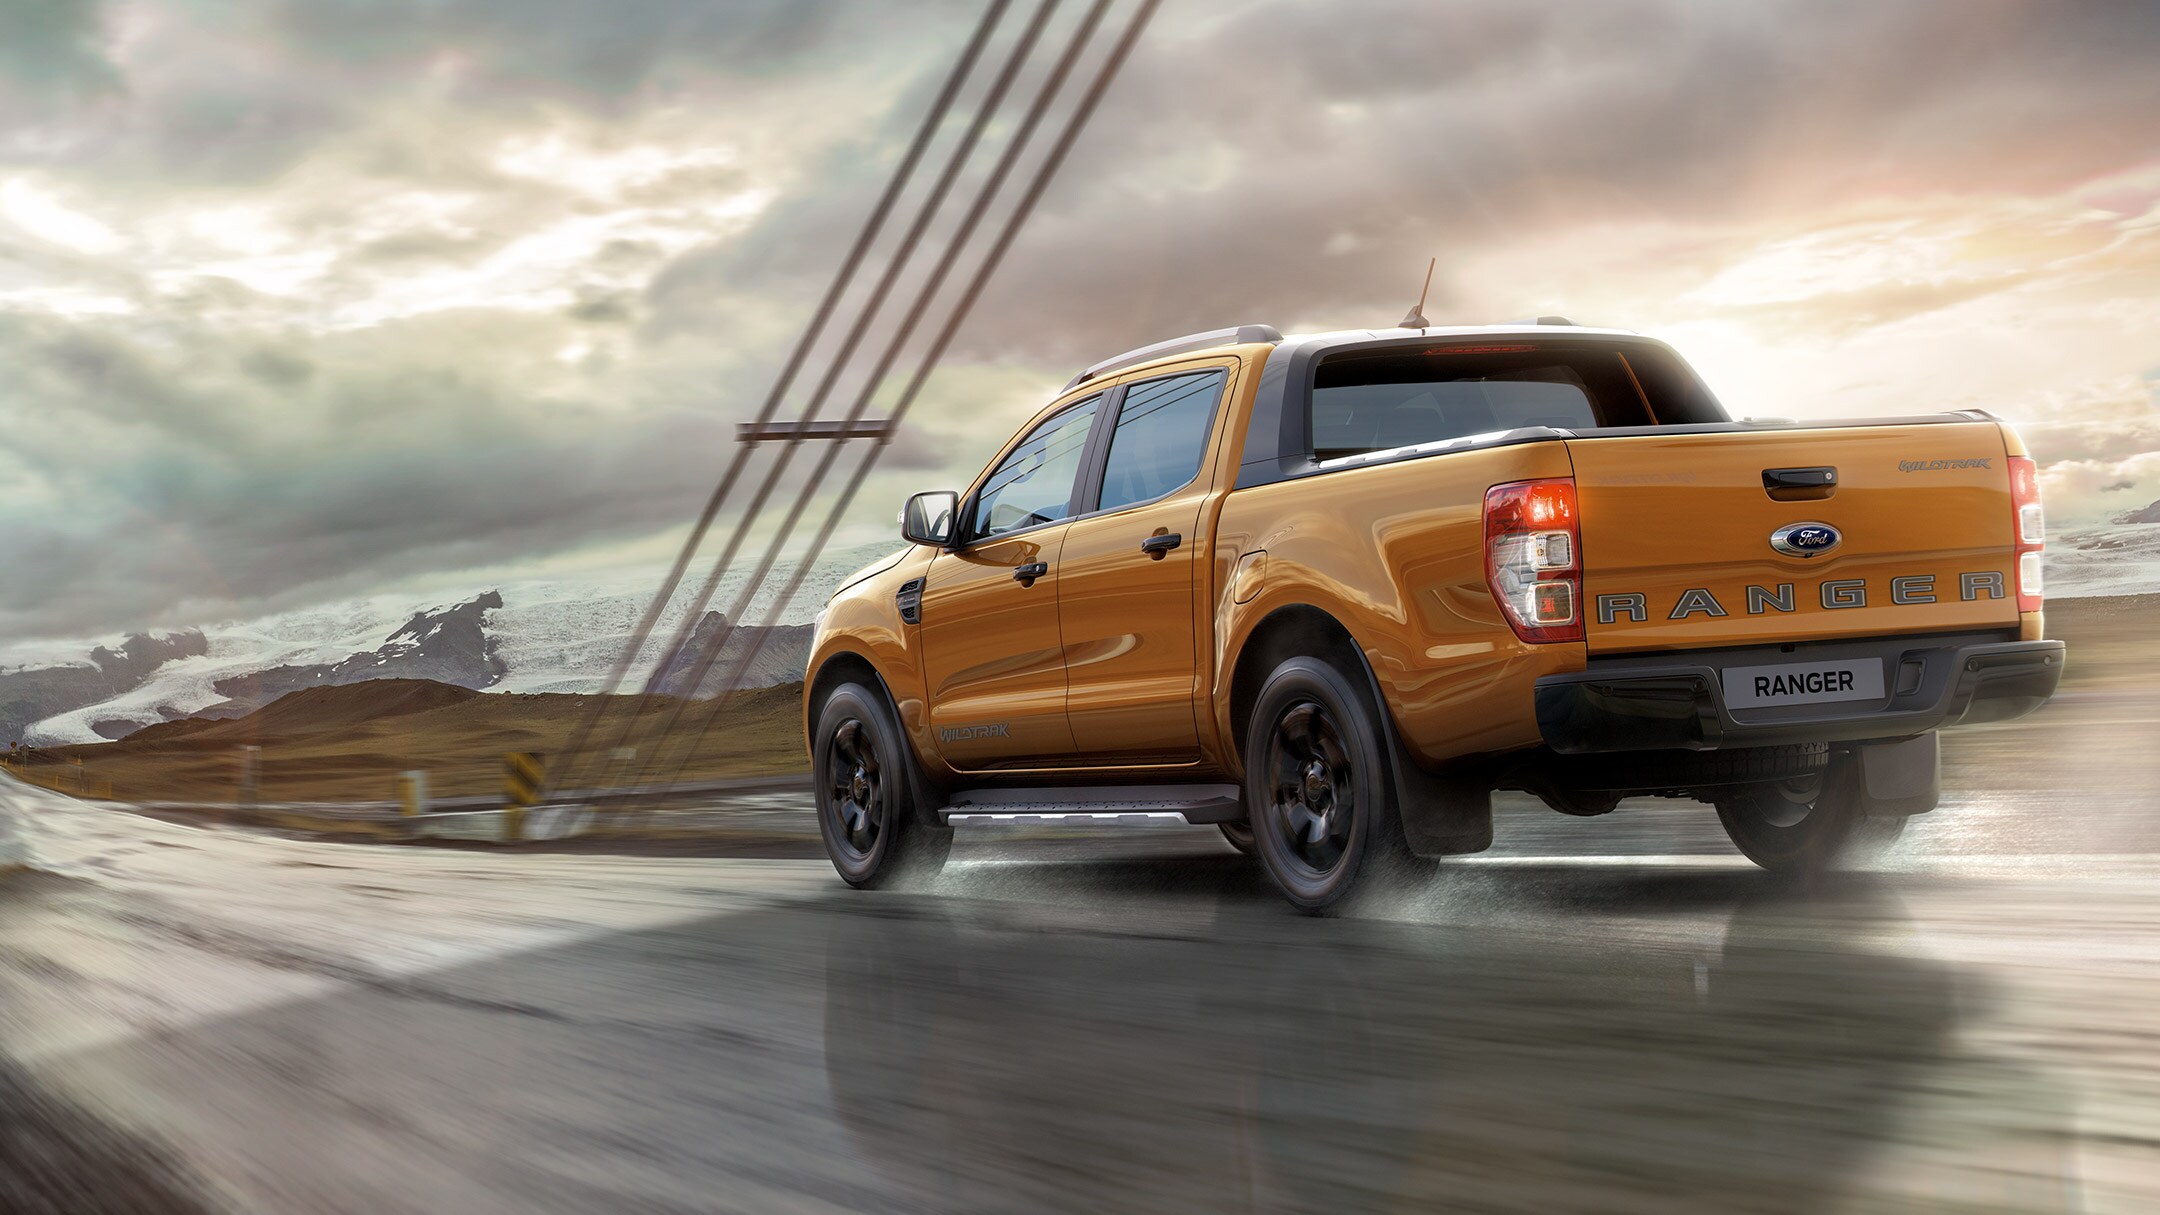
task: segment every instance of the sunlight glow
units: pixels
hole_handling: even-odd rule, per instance
[[[85,253],[98,254],[115,251],[121,243],[118,235],[104,224],[83,212],[72,209],[25,177],[17,176],[0,185],[0,213],[20,228],[43,240]]]

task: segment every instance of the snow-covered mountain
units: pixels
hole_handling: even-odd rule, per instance
[[[588,692],[601,688],[646,609],[664,571],[627,572],[601,578],[509,580],[460,602],[428,604],[386,595],[212,625],[169,638],[131,638],[119,647],[45,643],[0,654],[0,704],[15,717],[0,722],[7,738],[48,746],[117,738],[151,723],[191,716],[237,716],[295,689],[379,678],[424,678],[497,692]],[[766,687],[800,678],[809,643],[809,619],[844,576],[891,550],[883,543],[828,555],[817,564],[780,624],[765,635],[744,683]],[[770,603],[770,589],[751,601],[702,689],[709,693],[748,647]],[[685,619],[694,586],[688,586],[662,618],[643,659],[630,673],[624,689],[634,691],[651,672],[654,656]],[[722,621],[715,610],[732,607],[748,571],[735,571],[724,581],[692,634],[693,645],[711,638]],[[678,669],[660,681],[664,690],[680,692],[687,673]],[[780,570],[765,586],[783,586],[788,571]]]
[[[163,666],[207,653],[209,642],[200,631],[188,630],[169,635],[131,635],[115,645],[89,644],[73,647],[11,647],[0,667],[0,742],[21,739],[27,726],[55,709],[90,704],[129,692]]]

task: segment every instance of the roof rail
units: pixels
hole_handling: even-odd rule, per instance
[[[1092,365],[1076,375],[1065,387],[1067,391],[1085,382],[1124,367],[1188,351],[1229,344],[1280,343],[1284,336],[1274,327],[1261,324],[1249,324],[1183,336],[1130,350]]]

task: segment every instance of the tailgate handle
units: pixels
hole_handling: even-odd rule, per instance
[[[1837,480],[1837,469],[1829,466],[1761,470],[1762,482],[1769,497],[1779,501],[1816,500],[1829,498],[1834,494]]]

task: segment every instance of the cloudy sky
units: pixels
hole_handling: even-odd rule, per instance
[[[493,577],[642,569],[666,560],[964,40],[985,0],[0,0],[0,638],[21,639],[211,621],[382,591],[471,591]],[[2048,470],[2055,518],[2094,519],[2160,498],[2160,4],[2103,2],[1598,0],[1538,3],[1169,0],[977,311],[841,540],[883,535],[905,489],[959,481],[1079,364],[1167,335],[1251,320],[1293,329],[1392,324],[1435,255],[1434,319],[1473,322],[1552,312],[1652,332],[1680,344],[1736,413],[1830,416],[1986,407],[2017,419]],[[1055,44],[1088,6],[1067,0],[1049,21]],[[1014,0],[993,59],[1039,2]],[[1014,86],[1031,96],[1048,55]]]

